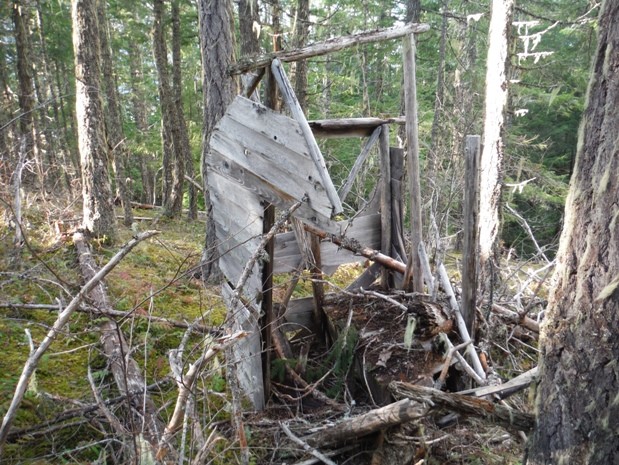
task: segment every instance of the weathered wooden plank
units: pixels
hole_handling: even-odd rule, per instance
[[[382,232],[381,241],[381,252],[387,255],[391,255],[392,214],[391,185],[391,168],[389,144],[389,125],[384,125],[380,134],[380,142],[379,146],[381,179],[380,184],[381,220],[381,228]],[[384,269],[381,274],[381,283],[384,288],[389,288],[392,281],[389,270]]]
[[[365,118],[348,118],[336,119],[314,120],[308,122],[311,128],[315,138],[337,138],[360,137],[370,137],[376,128],[386,124],[405,124],[405,118],[401,116],[386,119],[369,117]]]
[[[380,248],[381,242],[380,213],[375,213],[353,219],[352,226],[348,220],[336,223],[341,230],[346,232],[346,237],[353,238],[373,248]],[[274,269],[275,273],[291,272],[297,269],[302,260],[302,257],[293,232],[277,234],[275,244]],[[355,254],[336,245],[331,242],[325,241],[321,243],[322,270],[327,274],[332,274],[341,264],[363,262],[366,258]]]
[[[249,309],[239,302],[236,308],[231,308],[233,290],[226,282],[222,286],[222,296],[230,311],[234,314],[232,331],[245,330],[250,335],[231,347],[232,360],[227,360],[227,363],[235,363],[239,385],[252,404],[255,410],[263,410],[265,401],[262,373],[260,330],[257,320],[253,317],[261,312],[255,308]]]
[[[279,60],[275,59],[271,64],[271,69],[278,85],[283,99],[288,106],[289,110],[293,117],[298,123],[307,144],[310,155],[315,164],[324,188],[329,199],[333,207],[333,214],[338,214],[342,212],[343,208],[340,199],[327,170],[324,158],[312,133],[304,113],[293,90],[291,85]]]
[[[250,172],[263,181],[264,185],[276,193],[281,192],[292,198],[301,199],[304,195],[308,195],[308,205],[317,212],[327,217],[331,216],[332,208],[320,180],[316,178],[317,174],[303,168],[303,163],[296,169],[291,169],[294,163],[293,152],[290,152],[291,158],[282,157],[275,151],[268,152],[270,156],[266,156],[262,153],[254,151],[249,145],[233,140],[225,133],[218,131],[212,135],[210,149],[209,162],[213,164],[217,163],[224,167],[226,163],[233,162],[246,171]],[[285,165],[293,164],[289,167]]]
[[[276,189],[272,186],[265,184],[264,180],[260,178],[251,172],[219,154],[215,157],[216,154],[211,153],[208,160],[210,171],[217,173],[244,188],[251,191],[258,196],[284,210],[290,208],[293,204],[302,199],[302,197],[295,199],[291,195]],[[336,234],[338,233],[337,225],[327,217],[319,213],[306,203],[305,203],[295,212],[295,216],[301,219],[308,224],[312,224],[321,229]]]
[[[239,74],[267,66],[274,58],[278,58],[282,62],[296,61],[326,54],[352,47],[370,43],[378,42],[402,37],[408,34],[427,32],[430,28],[428,24],[409,23],[403,26],[397,26],[389,28],[363,32],[345,36],[329,39],[323,42],[317,43],[295,50],[274,52],[256,57],[250,57],[240,60],[230,66],[228,70],[231,75]]]

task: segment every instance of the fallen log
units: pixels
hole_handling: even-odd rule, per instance
[[[415,385],[403,382],[394,381],[388,386],[394,395],[428,405],[441,407],[470,416],[474,416],[510,429],[520,430],[526,432],[531,431],[535,423],[535,416],[479,398],[455,393],[449,393],[430,388]]]
[[[344,420],[332,426],[328,427],[304,437],[303,439],[310,447],[329,447],[346,443],[350,441],[356,441],[360,438],[387,428],[422,418],[426,415],[428,409],[422,403],[409,399],[403,399],[396,402],[380,408],[372,410],[364,414]]]
[[[126,429],[136,435],[142,434],[139,430],[134,431],[135,425],[143,425],[143,432],[146,439],[151,445],[154,452],[165,424],[158,418],[157,408],[145,389],[146,384],[139,366],[134,359],[130,356],[131,350],[116,322],[105,317],[100,324],[101,334],[100,338],[104,353],[108,359],[110,370],[120,393],[126,395],[132,392],[141,392],[128,402],[134,411],[135,417],[126,421]],[[82,233],[76,233],[73,238],[78,254],[78,260],[84,281],[89,281],[100,271],[94,260],[90,249]],[[95,306],[107,312],[113,310],[104,282],[100,280],[88,294]]]

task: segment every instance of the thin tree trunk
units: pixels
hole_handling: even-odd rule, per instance
[[[540,336],[540,378],[536,398],[537,425],[530,444],[528,464],[533,465],[561,464],[588,465],[619,464],[618,438],[619,434],[619,339],[616,332],[619,327],[619,176],[619,146],[616,141],[619,124],[619,82],[616,78],[616,71],[619,67],[619,3],[613,0],[604,0],[599,17],[599,40],[580,130],[576,162],[566,205],[564,224],[557,257],[557,265],[546,317]]]
[[[177,120],[175,135],[177,139],[177,157],[182,157],[182,165],[177,159],[178,171],[175,176],[181,175],[183,180],[185,172],[190,178],[194,179],[194,163],[183,109],[182,92],[181,43],[181,33],[179,0],[172,0],[172,49],[173,63],[172,67],[174,108]],[[197,219],[197,193],[194,185],[188,182],[188,198],[189,202],[188,217],[191,221]]]
[[[172,89],[170,83],[170,75],[168,67],[168,55],[163,21],[164,17],[165,0],[153,0],[154,17],[153,28],[153,49],[159,80],[158,85],[162,119],[163,161],[163,172],[164,186],[163,193],[164,215],[171,217],[179,217],[182,210],[182,189],[184,181],[184,160],[178,137],[178,122],[177,113],[174,108]]]
[[[514,4],[514,0],[493,0],[489,34],[489,44],[487,61],[484,127],[480,165],[482,183],[480,189],[479,245],[480,263],[480,284],[491,297],[491,292],[494,270],[492,257],[494,253],[499,227],[499,208],[501,192],[504,143],[503,139],[505,115],[508,93],[508,85],[507,70],[509,61],[508,50],[509,35]]]
[[[25,138],[27,156],[30,160],[34,159],[39,180],[40,185],[43,185],[42,167],[40,165],[38,148],[35,143],[36,138],[35,119],[35,92],[33,79],[32,60],[30,54],[30,46],[28,25],[29,20],[26,7],[21,0],[13,0],[12,4],[13,10],[13,19],[16,54],[16,62],[18,82],[18,98],[21,114],[19,119],[20,132]],[[32,181],[31,176],[26,176],[25,181],[28,183]]]
[[[297,0],[297,5],[296,24],[294,45],[296,49],[303,47],[307,42],[309,31],[309,0]],[[307,60],[300,60],[296,62],[295,82],[295,86],[294,90],[300,105],[307,117],[307,99],[308,71]]]
[[[96,0],[72,0],[73,41],[75,60],[76,86],[76,111],[78,130],[79,151],[81,160],[84,228],[97,237],[106,238],[111,242],[116,239],[117,231],[108,171],[108,156],[104,133],[102,103],[100,99],[100,62],[99,39],[96,5]]]
[[[106,5],[105,1],[99,1],[97,10],[99,25],[101,54],[104,90],[107,101],[105,116],[107,140],[110,149],[113,173],[115,177],[116,187],[123,209],[123,224],[130,227],[133,222],[133,215],[131,205],[131,199],[126,179],[127,179],[126,169],[127,151],[122,126],[121,110],[113,65],[113,60],[106,14]]]

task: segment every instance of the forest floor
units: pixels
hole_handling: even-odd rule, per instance
[[[165,318],[185,325],[197,321],[216,330],[225,320],[225,309],[217,287],[204,287],[197,274],[204,234],[203,221],[158,221],[156,227],[160,234],[138,245],[105,279],[114,309],[128,313],[116,321],[130,343],[131,354],[143,370],[151,394],[165,423],[172,413],[177,392],[168,361],[169,352],[179,347],[186,331],[171,324],[153,321],[149,316]],[[85,311],[76,313],[39,364],[20,409],[0,463],[107,463],[110,431],[99,413],[79,413],[93,404],[93,384],[87,380],[89,371],[99,392],[107,399],[118,396],[99,343],[99,319],[104,317]],[[5,413],[32,344],[38,345],[56,318],[57,312],[52,306],[64,307],[79,290],[82,283],[70,233],[79,222],[76,205],[57,205],[52,200],[31,199],[25,203],[23,223],[26,241],[20,249],[13,246],[14,231],[7,211],[0,219],[0,348],[0,415]],[[387,439],[397,449],[399,441],[416,443],[415,464],[519,464],[524,446],[520,434],[469,417],[440,428],[430,419]],[[291,463],[304,458],[299,449],[285,444],[279,425],[283,420],[301,429],[335,418],[335,413],[325,406],[287,401],[283,390],[264,413],[246,416],[245,423],[253,463]],[[216,357],[200,378],[193,416],[194,425],[202,426],[204,435],[216,433],[216,444],[210,452],[208,463],[237,463],[237,454],[229,428],[230,409],[223,357]],[[493,315],[481,312],[483,347],[495,371],[504,381],[536,366],[535,336]],[[347,407],[346,416],[371,409],[373,400],[349,368],[324,383],[325,390]],[[371,443],[360,442],[333,461],[337,463],[371,463]],[[97,262],[102,265],[136,232],[122,226],[120,238],[115,246],[93,243]],[[408,352],[373,350],[375,365],[381,356],[390,366],[406,367]],[[403,339],[403,325],[373,318],[374,325],[385,329],[379,340]],[[362,269],[358,267],[343,267],[331,280],[335,287],[345,287]],[[331,371],[338,358],[329,351],[312,355],[313,367]],[[150,229],[155,210],[134,210],[140,231]],[[508,398],[510,406],[530,412],[532,403],[525,392]],[[185,344],[190,354],[211,336],[193,333]],[[302,278],[295,291],[295,297],[311,295],[311,282]],[[283,276],[275,279],[280,292],[291,277]],[[186,455],[195,449],[194,439],[186,439]],[[359,344],[356,351],[364,357],[369,344]],[[42,304],[50,307],[40,309],[26,308],[23,304]],[[121,402],[112,411],[121,415]],[[504,296],[512,292],[506,283]]]

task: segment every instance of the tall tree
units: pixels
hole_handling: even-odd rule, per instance
[[[564,226],[557,259],[558,263],[540,343],[540,379],[536,399],[537,423],[529,450],[529,463],[534,465],[551,464],[619,464],[617,441],[619,434],[619,339],[616,332],[619,327],[619,176],[619,82],[616,78],[616,71],[619,67],[619,3],[613,0],[605,0],[600,9],[598,45],[588,92],[586,107],[581,124],[575,166],[565,210]]]
[[[295,48],[300,48],[306,45],[309,32],[309,0],[297,0],[297,8],[295,20],[296,22],[295,26],[294,45]],[[295,93],[302,109],[307,113],[307,97],[308,71],[307,60],[300,60],[295,63]]]
[[[97,237],[105,237],[112,242],[117,236],[116,224],[108,170],[108,154],[103,125],[103,110],[100,95],[100,65],[99,32],[97,17],[96,0],[72,0],[73,43],[75,59],[76,93],[76,113],[78,136],[78,142],[81,164],[83,204],[83,227]]]
[[[205,196],[205,205],[207,212],[207,227],[202,269],[204,281],[216,277],[219,273],[217,262],[217,255],[215,226],[212,216],[212,207],[208,191],[206,158],[211,135],[215,126],[238,91],[236,82],[227,71],[234,58],[234,41],[232,23],[232,8],[229,0],[198,0],[200,48],[201,48],[204,108],[204,112],[201,167]]]
[[[177,156],[182,157],[183,161],[184,171],[192,180],[194,176],[194,165],[183,107],[182,90],[181,37],[180,6],[179,0],[172,0],[172,7],[171,11],[172,21],[172,66],[173,96],[174,102],[173,109],[176,113],[176,119],[177,125],[175,133],[176,144]],[[197,196],[195,187],[192,183],[188,183],[188,196],[189,204],[188,215],[189,219],[197,219]]]
[[[514,0],[493,0],[489,32],[489,42],[486,73],[486,84],[483,144],[480,165],[482,183],[480,189],[479,242],[480,268],[480,281],[487,291],[492,288],[493,265],[492,260],[499,228],[499,206],[501,193],[504,144],[505,116],[508,94],[508,43],[514,4]],[[463,315],[470,333],[474,334],[474,313],[467,315]]]
[[[123,223],[129,227],[133,222],[133,216],[128,187],[126,180],[126,161],[128,157],[122,125],[121,110],[117,87],[117,80],[114,70],[113,61],[105,1],[99,1],[97,7],[100,38],[100,43],[104,90],[106,99],[105,112],[105,117],[107,140],[109,146],[116,187],[123,209]]]
[[[153,7],[154,18],[153,27],[153,49],[158,77],[158,86],[161,111],[162,138],[163,144],[163,167],[164,189],[163,196],[164,214],[169,217],[179,217],[182,209],[182,196],[184,180],[184,159],[180,144],[178,117],[174,107],[173,93],[170,81],[170,74],[168,60],[168,53],[164,23],[165,0],[153,0]]]
[[[15,44],[17,58],[16,62],[18,82],[18,99],[21,113],[20,118],[20,132],[25,141],[25,151],[28,158],[35,161],[40,183],[43,186],[43,170],[39,158],[39,151],[36,144],[35,105],[35,93],[33,77],[32,60],[30,46],[29,16],[27,6],[20,0],[12,0]]]

